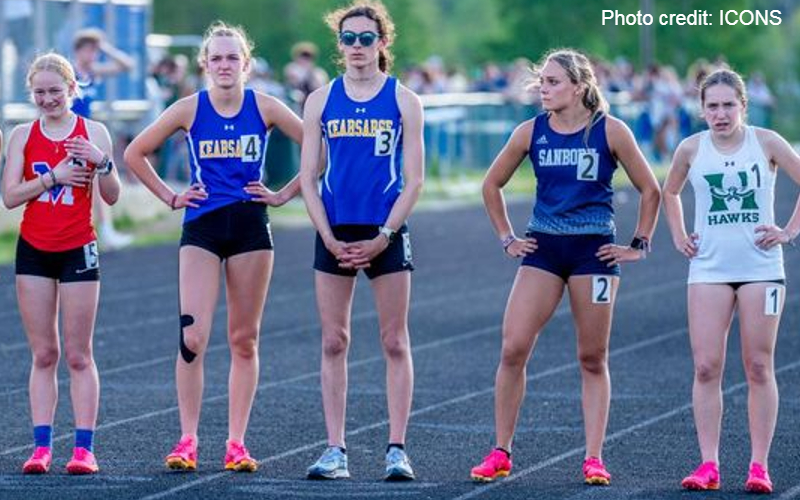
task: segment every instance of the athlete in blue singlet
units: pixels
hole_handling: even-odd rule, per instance
[[[511,468],[511,448],[515,426],[525,391],[527,364],[538,336],[558,305],[567,287],[575,322],[581,371],[586,449],[583,467],[585,482],[589,484],[609,484],[610,476],[602,461],[602,449],[609,412],[610,386],[607,359],[612,313],[618,285],[619,264],[643,258],[656,223],[660,196],[659,187],[629,129],[619,120],[610,116],[588,60],[583,54],[568,49],[550,52],[535,71],[545,113],[519,125],[486,174],[483,190],[486,207],[503,249],[510,257],[524,257],[508,300],[503,325],[502,357],[496,375],[495,398],[496,447],[471,473],[472,480],[485,482],[509,475]],[[502,189],[528,154],[532,162],[537,180],[536,201],[525,239],[515,237],[504,203]],[[641,197],[639,219],[631,246],[615,245],[611,181],[617,162],[621,163]]]
[[[228,335],[231,354],[229,428],[224,468],[239,471],[256,471],[257,464],[243,444],[258,379],[258,336],[273,264],[272,242],[265,205],[280,206],[299,192],[299,179],[295,178],[277,194],[269,190],[261,183],[269,131],[274,125],[296,142],[301,141],[302,127],[300,120],[277,99],[244,88],[245,75],[250,68],[252,46],[241,28],[215,23],[209,28],[200,51],[200,62],[209,77],[208,90],[191,95],[173,104],[128,146],[125,157],[132,170],[155,195],[174,210],[186,207],[180,253],[180,350],[176,370],[182,437],[166,459],[167,468],[178,470],[195,470],[197,466],[197,435],[203,387],[203,359],[210,335],[213,313],[216,305],[221,271],[225,272],[228,309]],[[186,130],[193,184],[187,191],[176,193],[158,177],[146,158],[179,129]]]
[[[102,31],[96,28],[87,28],[77,31],[73,40],[73,62],[78,84],[78,93],[73,101],[72,111],[86,118],[92,118],[91,104],[97,97],[99,87],[103,78],[119,74],[134,69],[135,62],[133,58],[110,43]],[[100,196],[95,186],[92,210],[98,233],[98,241],[103,249],[115,249],[124,247],[132,242],[132,236],[115,230],[113,216],[109,206],[100,202]],[[100,60],[101,54],[105,56],[105,60]]]
[[[328,15],[327,22],[337,36],[345,68],[344,74],[328,85],[312,93],[306,102],[301,167],[302,190],[309,214],[317,230],[314,268],[318,305],[322,328],[322,388],[329,447],[308,470],[308,478],[331,479],[349,477],[344,436],[347,383],[347,353],[350,340],[350,312],[357,271],[363,268],[371,283],[380,320],[381,339],[387,364],[387,397],[389,409],[389,441],[385,463],[387,480],[411,480],[414,475],[404,448],[412,395],[413,376],[408,327],[411,261],[411,247],[406,221],[421,192],[424,173],[421,102],[416,95],[387,74],[392,59],[388,49],[394,38],[394,27],[383,5],[375,1],[350,5]],[[319,179],[318,162],[323,141],[329,158],[323,175]]]

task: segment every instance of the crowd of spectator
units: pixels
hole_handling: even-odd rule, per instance
[[[626,119],[648,157],[655,162],[668,161],[681,139],[699,130],[703,123],[699,115],[698,86],[703,77],[715,68],[728,66],[722,58],[714,61],[697,60],[691,66],[682,78],[673,66],[654,64],[639,72],[631,62],[621,57],[611,61],[593,60],[594,68],[601,87],[611,103],[613,113]],[[506,64],[490,61],[477,70],[468,71],[461,67],[447,65],[439,56],[432,56],[423,63],[402,69],[400,79],[412,90],[421,95],[450,93],[489,92],[502,94],[509,103],[538,106],[531,70],[533,63],[523,57]],[[329,81],[328,74],[317,64],[318,48],[310,42],[300,42],[292,48],[292,59],[279,74],[262,58],[254,59],[249,86],[282,99],[300,113],[307,95]],[[194,92],[203,84],[203,78],[193,70],[188,57],[180,55],[167,55],[151,67],[150,98],[155,102],[151,113],[155,115],[178,99]],[[774,98],[762,74],[755,72],[748,79],[749,102],[748,119],[753,125],[769,127]],[[163,147],[158,159],[159,169],[166,178],[184,181],[189,175],[183,138],[177,137]]]

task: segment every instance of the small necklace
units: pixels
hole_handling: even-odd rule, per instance
[[[366,82],[371,81],[375,79],[380,76],[380,72],[376,72],[376,73],[370,76],[366,77],[354,77],[347,73],[345,73],[344,77],[353,82]]]
[[[61,140],[57,140],[52,138],[48,133],[46,123],[44,119],[41,119],[41,127],[44,135],[54,146],[56,155],[60,153],[62,145],[68,138],[68,137]],[[69,124],[67,128],[69,131],[67,135],[69,135],[74,128],[77,115],[73,115],[70,120]]]

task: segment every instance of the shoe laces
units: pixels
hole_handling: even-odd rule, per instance
[[[584,475],[601,476],[606,477],[610,476],[607,471],[603,463],[599,458],[595,457],[589,457],[584,461],[583,468]]]
[[[769,477],[766,469],[760,463],[753,462],[750,467],[749,473],[750,479],[757,479],[767,481],[769,481]]]
[[[504,462],[508,460],[507,455],[502,451],[498,449],[494,449],[483,460],[484,464],[488,465],[494,468],[499,468]]]
[[[77,461],[89,462],[93,461],[94,457],[92,453],[88,449],[81,447],[75,447],[73,451],[73,459]]]
[[[323,464],[329,464],[338,462],[341,458],[342,454],[341,450],[337,447],[328,447],[318,461]]]
[[[717,478],[719,474],[717,465],[714,461],[709,461],[701,464],[692,475],[701,478],[706,481]]]
[[[408,458],[406,454],[402,449],[395,447],[391,447],[386,456],[386,461],[393,464],[405,462],[408,462]]]
[[[195,452],[196,446],[195,440],[189,436],[185,436],[176,444],[172,451],[171,455],[189,455]]]
[[[245,460],[252,460],[248,450],[243,443],[235,441],[228,441],[227,446],[227,457],[237,462]]]
[[[36,447],[30,459],[31,460],[43,460],[47,458],[51,453],[51,448],[42,446],[43,447]]]

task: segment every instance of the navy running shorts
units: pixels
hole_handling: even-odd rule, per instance
[[[538,232],[530,232],[525,235],[537,240],[538,248],[534,253],[526,255],[523,259],[521,265],[535,267],[556,275],[566,282],[571,276],[582,275],[603,275],[620,276],[620,266],[616,265],[609,267],[606,262],[602,261],[595,255],[601,246],[610,243],[614,243],[614,235],[556,235]]]

